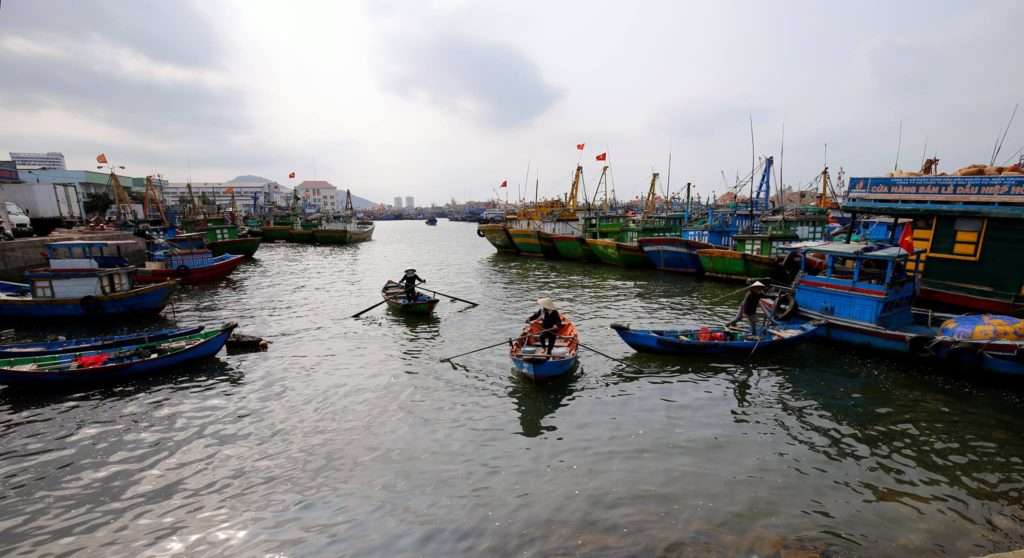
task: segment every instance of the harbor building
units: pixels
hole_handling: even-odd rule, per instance
[[[256,176],[244,175],[225,182],[191,182],[192,193],[197,203],[222,209],[230,207],[232,203],[232,195],[238,208],[245,213],[261,213],[266,207],[287,205],[291,195],[291,190],[272,180]],[[168,205],[180,207],[187,202],[189,182],[174,182],[164,187],[164,195]]]
[[[945,306],[981,311],[1011,314],[1024,308],[1024,268],[1017,259],[1024,236],[1024,176],[950,176],[933,175],[914,177],[851,177],[847,202],[842,205],[843,210],[852,214],[912,219],[912,236],[915,249],[924,251],[917,269],[912,262],[908,268],[920,277],[920,298]],[[893,234],[898,238],[902,231]]]
[[[9,152],[10,157],[18,169],[30,170],[39,169],[66,170],[66,165],[63,153],[57,152],[36,153],[30,152]]]
[[[408,209],[415,209],[415,204],[414,197],[412,196],[406,196],[405,199],[405,208]]]
[[[395,196],[394,199],[394,206],[393,204],[394,209],[402,209],[403,205],[401,196]]]
[[[327,212],[332,213],[340,211],[342,209],[340,205],[343,201],[339,199],[337,188],[325,180],[306,180],[296,186],[295,191],[299,199],[303,201],[307,210],[313,212]]]

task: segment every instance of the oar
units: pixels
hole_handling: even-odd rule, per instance
[[[387,300],[383,300],[383,301],[377,303],[351,316],[353,318],[359,317],[361,315],[387,302]]]
[[[509,338],[501,342],[490,345],[470,351],[445,358],[441,359],[440,362],[449,362],[456,358],[457,358],[471,354],[496,347],[511,342],[511,338]]]
[[[642,372],[646,373],[647,371],[635,365],[625,361],[610,356],[602,352],[592,348],[577,341],[578,345],[608,359],[633,368]]]
[[[448,298],[466,303],[475,306],[479,306],[479,304],[474,302],[459,298],[451,295],[421,287],[417,287],[420,289],[437,295],[443,296]]]

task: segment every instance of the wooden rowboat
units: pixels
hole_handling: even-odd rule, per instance
[[[202,325],[188,328],[172,328],[140,332],[131,334],[68,339],[64,340],[7,344],[0,345],[0,358],[32,357],[108,349],[148,343],[186,336],[201,332],[204,328]]]
[[[540,320],[531,322],[525,326],[521,335],[511,345],[510,356],[517,372],[533,380],[544,380],[564,375],[572,371],[578,362],[578,334],[574,324],[562,314],[562,326],[555,332],[557,336],[554,349],[549,356],[541,346],[540,335],[543,329]]]
[[[56,384],[70,384],[128,379],[161,372],[178,365],[195,360],[214,356],[224,345],[238,324],[229,323],[220,328],[166,340],[112,349],[55,355],[32,357],[0,359],[0,384],[11,385]]]
[[[417,293],[415,300],[407,300],[404,287],[395,282],[389,280],[382,289],[382,296],[387,302],[388,308],[407,314],[427,315],[432,313],[439,300],[422,293]]]
[[[807,338],[818,328],[819,324],[811,322],[802,321],[775,324],[760,336],[753,336],[746,332],[718,327],[705,327],[697,329],[677,330],[664,330],[632,329],[629,325],[611,324],[611,326],[628,345],[636,351],[668,355],[733,354],[749,355],[756,350],[764,350],[794,343]]]

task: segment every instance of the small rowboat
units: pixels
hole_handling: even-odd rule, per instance
[[[53,384],[69,384],[129,379],[160,372],[183,363],[214,356],[224,345],[238,324],[229,323],[220,328],[166,340],[122,347],[115,349],[32,357],[0,359],[0,384],[13,385]]]
[[[557,336],[552,354],[548,355],[541,346],[540,337],[542,326],[540,321],[533,321],[525,326],[521,335],[511,344],[510,355],[517,372],[533,380],[544,380],[564,375],[572,371],[578,362],[578,333],[573,323],[562,314],[562,327],[555,332]]]
[[[201,332],[204,328],[202,325],[188,328],[172,328],[141,332],[131,334],[85,338],[80,338],[52,341],[18,343],[0,345],[0,358],[31,357],[109,349],[166,340],[190,335]]]
[[[428,315],[432,313],[439,300],[422,293],[417,293],[415,300],[407,300],[404,287],[393,281],[388,281],[382,289],[382,296],[387,302],[389,308],[403,313],[421,315]]]
[[[749,355],[755,350],[764,350],[794,343],[812,334],[820,324],[809,322],[791,322],[777,324],[767,329],[766,333],[760,336],[753,336],[746,332],[718,327],[683,330],[657,330],[633,329],[628,325],[614,324],[610,325],[628,345],[636,351],[668,355],[737,354]]]

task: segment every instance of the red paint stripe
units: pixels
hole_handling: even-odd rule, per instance
[[[923,299],[959,307],[1004,314],[1013,314],[1021,309],[1022,305],[1007,301],[1002,301],[960,293],[955,293],[936,289],[921,287],[919,296]]]
[[[804,279],[800,280],[799,285],[802,285],[840,291],[847,292],[851,292],[868,295],[879,298],[884,298],[885,294],[880,294],[875,290],[863,288],[841,286]]]

